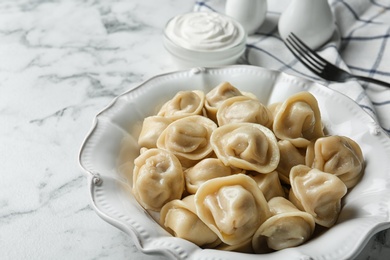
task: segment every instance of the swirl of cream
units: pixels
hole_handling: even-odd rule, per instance
[[[212,12],[195,12],[193,13],[189,13],[172,18],[167,25],[165,32],[166,36],[174,43],[186,49],[200,51],[224,50],[237,45],[245,39],[245,33],[243,27],[237,22],[231,18]]]

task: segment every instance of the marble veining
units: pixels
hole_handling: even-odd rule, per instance
[[[93,117],[115,97],[155,75],[174,70],[163,48],[161,38],[163,26],[172,16],[193,10],[195,1],[169,0],[136,0],[132,1],[118,0],[113,1],[93,0],[48,0],[44,1],[30,0],[5,0],[0,3],[0,162],[1,168],[0,191],[0,259],[157,259],[152,255],[144,255],[137,249],[131,237],[102,220],[91,207],[85,173],[80,169],[77,158],[81,143],[91,127]],[[390,253],[390,232],[386,230],[374,236],[363,251],[359,259],[381,259]]]

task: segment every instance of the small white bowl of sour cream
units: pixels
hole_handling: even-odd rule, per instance
[[[177,66],[181,68],[198,67],[212,67],[230,65],[235,64],[245,51],[246,38],[246,34],[245,30],[241,24],[230,17],[213,12],[193,12],[176,16],[169,20],[165,27],[163,40],[165,49],[170,53]]]

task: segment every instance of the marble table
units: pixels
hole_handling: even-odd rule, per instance
[[[0,162],[1,168],[0,193],[0,259],[155,259],[156,256],[144,255],[137,249],[130,237],[101,219],[92,209],[85,174],[78,165],[78,153],[82,142],[91,127],[93,117],[117,95],[133,87],[154,75],[174,70],[161,43],[162,29],[168,19],[177,14],[191,11],[195,1],[171,0],[148,0],[84,1],[66,0],[48,1],[26,0],[15,1],[3,0],[0,4]],[[359,259],[385,259],[390,253],[390,232],[387,230],[374,235],[362,252]]]

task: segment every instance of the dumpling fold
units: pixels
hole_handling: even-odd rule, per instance
[[[308,213],[298,209],[288,200],[282,197],[273,197],[268,203],[272,216],[261,225],[254,235],[252,241],[252,246],[255,252],[260,253],[264,253],[269,251],[269,249],[274,250],[280,250],[301,245],[311,238],[315,228],[315,222],[313,216]]]
[[[197,191],[195,195],[195,205],[199,218],[214,231],[225,244],[230,245],[236,245],[241,244],[250,239],[259,226],[270,216],[270,213],[267,202],[263,194],[254,181],[249,177],[243,174],[235,174],[230,176],[215,178],[204,183]]]
[[[251,170],[263,173],[268,173],[274,171],[278,165],[280,158],[280,154],[276,139],[271,130],[261,125],[253,123],[232,123],[217,128],[212,134],[210,138],[211,145],[218,158],[227,165],[247,170]]]
[[[316,223],[325,227],[330,227],[334,225],[338,218],[341,208],[341,200],[347,192],[347,188],[343,182],[335,175],[317,170],[304,165],[296,165],[291,170],[290,177],[291,187],[289,197],[289,199],[298,209],[306,211],[314,217]]]
[[[282,140],[289,140],[295,147],[307,147],[311,140],[324,136],[322,123],[321,120],[321,116],[317,100],[310,92],[301,92],[291,96],[283,102],[281,106],[275,112],[273,127],[273,131],[278,138]]]
[[[174,154],[165,150],[155,148],[153,149],[147,150],[134,160],[134,165],[135,164],[133,172],[133,193],[138,202],[146,209],[155,211],[159,211],[165,203],[175,199],[180,199],[183,193],[185,185],[183,171],[180,162]]]

